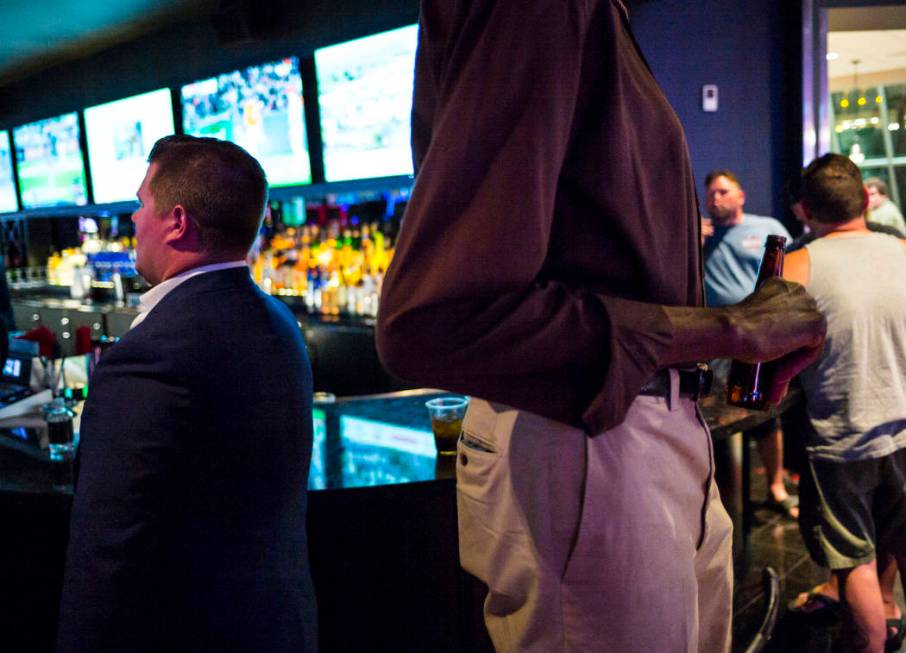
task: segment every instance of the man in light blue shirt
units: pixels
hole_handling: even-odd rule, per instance
[[[714,170],[705,177],[706,207],[710,222],[706,218],[704,250],[705,289],[707,306],[720,306],[738,303],[753,292],[767,235],[781,235],[791,242],[791,236],[783,225],[773,218],[744,213],[746,196],[736,175],[728,170]],[[784,482],[782,434],[777,419],[772,419],[746,433],[756,439],[760,455],[765,466],[769,488],[766,504],[791,518],[798,518],[798,503],[796,498],[789,495]],[[725,379],[729,368],[723,360],[715,364],[715,372]]]
[[[792,240],[786,228],[777,219],[744,213],[745,194],[734,174],[724,170],[711,172],[706,178],[706,209],[711,219],[713,234],[708,237],[704,246],[706,299],[709,306],[721,306],[737,303],[753,292],[759,265],[763,254],[766,237],[770,235],[780,235],[787,238],[787,244]]]

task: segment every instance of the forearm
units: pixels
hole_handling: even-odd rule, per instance
[[[668,307],[663,308],[670,324],[672,336],[668,347],[663,350],[659,366],[664,367],[690,362],[710,360],[716,358],[731,357],[736,356],[738,336],[734,323],[732,311],[725,308],[681,307]]]
[[[764,287],[738,304],[717,308],[663,307],[671,327],[671,342],[662,353],[661,366],[724,357],[736,358],[748,362],[760,362],[774,360],[803,349],[820,350],[825,336],[826,324],[814,301],[801,285],[776,278],[768,281]]]

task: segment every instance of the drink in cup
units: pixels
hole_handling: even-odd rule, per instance
[[[462,429],[462,423],[469,401],[467,397],[457,396],[450,396],[433,399],[425,402],[430,416],[438,455],[452,455],[456,453],[456,444]]]
[[[72,489],[73,477],[73,465],[74,451],[72,414],[61,399],[44,406],[44,416],[47,424],[49,455],[53,488],[60,490]]]

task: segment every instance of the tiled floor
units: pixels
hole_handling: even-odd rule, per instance
[[[745,575],[737,581],[734,604],[733,651],[743,651],[757,630],[764,616],[765,603],[761,585],[761,571],[766,565],[771,567],[780,575],[782,592],[781,610],[773,637],[766,648],[767,652],[842,653],[846,650],[839,641],[839,624],[814,623],[786,612],[785,606],[793,597],[827,579],[827,572],[812,562],[804,546],[796,523],[771,510],[757,506],[750,540],[748,565],[737,564],[738,569],[746,571]],[[765,496],[764,472],[758,460],[757,451],[752,447],[752,497],[759,499]],[[902,583],[897,583],[898,603],[905,611]],[[728,506],[732,515],[737,506]],[[899,651],[906,653],[906,644]]]

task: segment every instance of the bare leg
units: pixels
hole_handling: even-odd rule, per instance
[[[770,494],[774,501],[779,503],[789,496],[784,483],[782,430],[778,428],[768,435],[758,440],[756,445],[766,470],[766,477]],[[799,507],[794,507],[789,510],[789,516],[795,519],[799,517]]]
[[[849,634],[853,650],[858,652],[875,653],[883,653],[886,636],[884,610],[876,563],[872,562],[850,569],[835,570],[834,574],[838,577],[843,599],[849,607],[850,617],[850,625]]]
[[[897,574],[897,561],[895,557],[889,554],[879,554],[878,560],[880,564],[879,575],[880,588],[885,610],[885,618],[890,619],[894,619],[899,617],[901,613],[895,601],[894,590]]]

